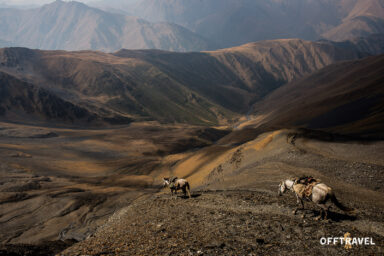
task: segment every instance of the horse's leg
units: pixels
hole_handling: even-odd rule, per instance
[[[190,190],[190,186],[188,182],[186,182],[185,187],[187,194],[188,192],[188,197],[191,198]]]
[[[301,198],[295,193],[297,201],[298,202],[296,203],[301,205],[301,208],[300,209],[303,210],[304,210],[304,203],[302,199],[303,198]],[[296,208],[293,212],[294,215],[296,215],[296,214],[299,209],[299,208],[297,206]]]
[[[305,216],[304,205],[304,201],[302,198],[300,201],[301,204],[302,216],[303,219]]]
[[[328,215],[330,206],[326,206],[324,203],[324,218],[322,219],[327,220],[328,219]]]
[[[298,210],[298,206],[297,206],[296,205],[295,211],[294,209],[293,213],[295,216]],[[300,203],[300,202],[299,198],[297,194],[295,194],[297,201],[297,205]]]
[[[320,207],[320,214],[319,216],[315,218],[315,220],[326,219],[328,214],[327,211],[328,211],[328,207],[324,204],[315,204]]]
[[[182,188],[183,192],[185,198],[186,197],[187,191],[186,192],[186,187],[184,187]]]
[[[326,207],[325,212],[325,214],[324,219],[327,220],[328,220],[329,207]]]

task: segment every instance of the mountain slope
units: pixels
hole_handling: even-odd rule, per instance
[[[283,86],[258,103],[254,107],[254,120],[244,124],[245,126],[260,127],[271,129],[277,128],[300,127],[319,129],[346,134],[363,134],[367,136],[383,136],[384,118],[384,54],[355,61],[343,62],[326,67],[315,73],[300,80]]]
[[[156,120],[162,122],[175,122],[211,125],[228,122],[247,112],[252,104],[258,101],[275,89],[286,83],[297,79],[338,61],[357,59],[368,55],[357,50],[361,40],[342,43],[302,41],[297,39],[265,41],[217,51],[194,53],[179,53],[154,50],[122,50],[112,54],[88,51],[75,52],[30,50],[23,48],[8,48],[0,50],[0,70],[22,80],[44,89],[75,105],[86,109],[104,118],[125,118],[136,120]],[[366,50],[378,51],[382,48],[373,45]],[[377,37],[375,43],[381,46],[384,38]]]
[[[329,42],[312,42],[295,39],[279,40],[264,41],[216,51],[199,53],[176,54],[167,52],[129,51],[123,50],[116,53],[116,56],[142,59],[154,65],[169,76],[201,94],[210,100],[234,111],[243,113],[247,111],[252,103],[259,100],[270,92],[282,85],[337,61],[351,59],[356,59],[367,55],[358,51],[356,46],[361,40],[354,42],[345,42],[345,44],[336,44]],[[384,37],[378,37],[376,43],[371,46],[383,44]]]
[[[178,51],[194,51],[210,49],[211,45],[205,40],[199,36],[188,30],[175,24],[161,23],[151,23],[144,20],[119,14],[105,12],[98,9],[92,8],[77,2],[64,2],[60,0],[37,9],[26,10],[12,9],[0,9],[0,38],[25,47],[44,49],[83,50],[90,50],[115,51],[122,48],[137,49],[151,49],[155,48],[160,49]]]
[[[43,88],[76,105],[81,106],[103,117],[109,118],[118,117],[129,120],[133,117],[137,120],[156,120],[165,122],[179,122],[203,124],[212,124],[217,123],[220,116],[231,117],[231,113],[223,108],[208,101],[178,82],[173,80],[153,66],[139,59],[120,58],[112,55],[99,52],[88,52],[40,51],[21,48],[7,48],[0,50],[0,69],[22,80],[28,81],[36,86]]]
[[[324,37],[335,41],[341,41],[345,40],[350,39],[356,36],[367,36],[371,34],[384,33],[384,19],[380,17],[370,16],[358,16],[345,21],[340,25],[330,30],[323,34]]]

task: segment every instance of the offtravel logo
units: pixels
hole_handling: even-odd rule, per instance
[[[376,245],[373,240],[372,237],[351,237],[351,234],[348,232],[344,234],[344,237],[321,237],[320,240],[320,244],[323,245],[335,245],[339,244],[344,246],[346,249],[350,249],[354,246],[365,245],[369,246],[370,245]]]

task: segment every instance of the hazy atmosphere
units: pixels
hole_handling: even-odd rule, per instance
[[[0,1],[0,255],[249,255],[384,255],[384,0],[172,0]]]
[[[1,4],[16,5],[40,5],[50,3],[55,1],[49,0],[8,0],[6,1],[0,1]],[[89,0],[80,0],[76,2],[88,3],[91,2],[95,2],[97,1]],[[71,2],[69,1],[64,1],[67,2]]]

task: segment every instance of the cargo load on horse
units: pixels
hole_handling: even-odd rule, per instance
[[[295,178],[295,184],[293,187],[293,188],[298,195],[300,195],[301,198],[309,198],[312,193],[313,187],[321,182],[319,179],[316,179],[311,176],[301,176],[303,177]]]
[[[320,215],[318,219],[322,217],[327,218],[328,212],[330,205],[327,206],[326,204],[329,200],[340,209],[345,212],[352,212],[353,209],[346,207],[338,201],[331,188],[319,180],[312,177],[301,177],[299,178],[293,178],[285,180],[279,183],[279,187],[278,194],[281,195],[287,190],[290,190],[294,192],[297,199],[297,203],[301,205],[301,209],[304,210],[304,199],[311,201],[320,207],[321,211]],[[298,208],[293,211],[295,215],[298,209]]]

